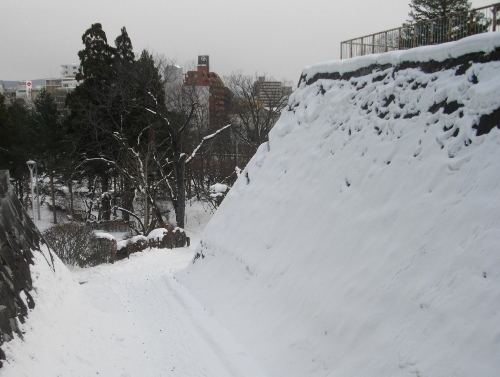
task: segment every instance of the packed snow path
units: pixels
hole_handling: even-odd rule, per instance
[[[175,279],[172,273],[186,266],[192,258],[193,251],[185,249],[156,250],[132,255],[129,260],[120,261],[113,265],[103,265],[93,268],[74,270],[72,274],[78,284],[65,292],[68,297],[59,297],[61,301],[50,305],[54,310],[51,314],[47,313],[57,328],[57,334],[49,336],[36,325],[27,332],[25,344],[17,344],[18,339],[8,344],[14,349],[18,348],[12,363],[6,365],[6,376],[34,375],[41,376],[86,376],[93,375],[118,376],[263,376],[248,355],[234,340]]]
[[[136,340],[138,357],[145,365],[145,369],[141,371],[141,375],[157,376],[165,375],[208,376],[255,376],[254,372],[249,374],[251,364],[246,354],[233,343],[230,336],[221,329],[204,310],[172,276],[172,272],[186,265],[193,255],[182,250],[161,250],[141,255],[133,261],[125,261],[114,266],[107,265],[100,268],[83,270],[77,275],[92,303],[102,310],[126,315],[128,321],[133,323],[129,328]]]

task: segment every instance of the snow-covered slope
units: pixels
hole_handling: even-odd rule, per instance
[[[235,336],[271,376],[494,376],[500,373],[500,139],[499,128],[500,89],[499,34],[487,34],[448,44],[306,67],[298,90],[290,97],[289,106],[270,134],[270,142],[260,147],[206,228],[198,251],[200,258],[177,276]]]

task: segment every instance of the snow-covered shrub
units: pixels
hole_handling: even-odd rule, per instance
[[[215,208],[217,208],[221,203],[225,197],[228,192],[230,187],[227,185],[219,183],[215,184],[210,187],[210,199]]]
[[[109,250],[105,251],[100,245],[98,239],[89,226],[79,223],[71,222],[53,226],[47,229],[44,233],[45,238],[54,251],[65,264],[72,265],[76,265],[80,267],[89,267],[108,262],[112,260]]]

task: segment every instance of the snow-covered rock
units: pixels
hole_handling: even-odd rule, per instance
[[[226,192],[229,188],[227,185],[219,183],[210,186],[210,192],[212,192],[214,194],[222,194]]]
[[[159,239],[163,239],[164,236],[168,234],[168,230],[165,228],[156,228],[151,231],[147,237],[147,240],[155,240],[159,238]]]

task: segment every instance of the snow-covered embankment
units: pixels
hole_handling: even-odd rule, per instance
[[[270,143],[261,146],[207,226],[198,251],[201,257],[177,276],[219,320],[223,322],[270,375],[279,376],[494,376],[500,372],[500,215],[500,131],[497,127],[500,123],[500,34],[485,34],[448,44],[323,64],[305,68],[298,90],[291,96],[288,107],[270,134]]]

